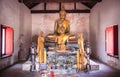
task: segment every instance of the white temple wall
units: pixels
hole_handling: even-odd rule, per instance
[[[31,29],[32,31],[31,27],[32,29],[31,24],[31,13],[29,9],[23,4],[18,2],[18,0],[0,0],[0,24],[12,27],[14,30],[14,50],[12,56],[7,57],[3,58],[0,58],[0,69],[2,69],[8,66],[13,64],[18,61],[18,57],[19,45],[20,44],[18,38],[19,40],[20,34],[23,34],[24,36],[24,41],[25,41],[24,43],[25,47],[23,48],[26,48],[26,51],[25,51],[21,54],[25,55],[25,54],[28,50],[28,46],[30,46],[31,38]],[[1,51],[1,43],[0,45],[0,53]],[[1,26],[0,29],[1,31]],[[0,34],[1,36],[1,32]]]
[[[120,39],[119,41],[120,37],[120,0],[101,0],[103,1],[99,3],[94,6],[91,11],[90,16],[90,40],[92,47],[92,56],[93,56],[98,59],[107,64],[115,68],[120,69]],[[113,26],[111,25],[115,25],[117,24],[118,26],[118,46],[119,58],[115,58],[107,55],[106,51],[105,50],[105,31],[106,27]]]

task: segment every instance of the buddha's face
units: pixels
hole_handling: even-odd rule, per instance
[[[82,33],[79,33],[78,36],[78,38],[82,38],[83,34],[82,36]]]
[[[59,15],[60,15],[60,19],[65,19],[66,17],[66,12],[65,11],[61,11]]]
[[[45,34],[41,31],[39,35],[43,37],[44,35]]]

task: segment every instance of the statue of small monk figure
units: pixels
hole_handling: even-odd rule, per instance
[[[39,62],[40,64],[44,62],[44,39],[43,32],[41,31],[38,37],[38,40],[37,51],[39,59]]]
[[[84,57],[84,40],[83,35],[84,34],[80,33],[78,35],[78,45],[80,50],[79,51],[80,59],[79,57],[80,61],[80,62],[82,65],[81,64],[82,70],[84,70],[84,66],[85,62]]]

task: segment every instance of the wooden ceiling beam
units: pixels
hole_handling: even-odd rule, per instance
[[[81,3],[83,4],[89,8],[91,9],[97,2],[94,2],[90,3]]]
[[[88,2],[86,3],[91,2],[101,2],[103,0],[23,0],[24,3],[31,1],[33,3],[39,3],[43,2],[47,3],[48,2],[55,2],[59,3],[59,2],[63,3],[68,2],[81,2],[85,3]]]
[[[31,13],[39,14],[40,13],[59,13],[60,10],[31,10]],[[90,13],[90,10],[86,9],[84,10],[66,10],[67,13]]]
[[[33,3],[27,7],[31,8],[29,9],[31,9],[40,3]]]
[[[66,3],[64,2],[69,3],[71,3],[69,2],[74,3],[79,2],[90,8],[92,8],[97,2],[101,2],[103,0],[17,0],[22,3],[23,3],[28,7],[31,9],[32,8],[40,3],[50,3],[54,2],[59,3],[59,5],[62,3]],[[76,5],[74,7],[76,10]],[[60,9],[61,9],[61,8],[60,7]]]

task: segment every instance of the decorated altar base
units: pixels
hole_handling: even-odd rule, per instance
[[[79,75],[78,75],[70,74],[72,75],[67,76],[69,75],[54,75],[54,77],[79,77]],[[35,76],[38,77],[52,77],[49,75],[38,75],[40,76]]]
[[[79,73],[76,71],[76,51],[67,51],[63,52],[59,51],[61,52],[57,51],[59,52],[53,51],[49,51],[45,54],[47,54],[46,62],[47,60],[46,64],[43,65],[46,65],[46,69],[42,70],[40,69],[41,67],[40,68],[41,64],[40,66],[38,58],[36,55],[35,68],[36,66],[35,70],[32,71],[37,71],[36,76],[37,77],[81,77],[78,75],[82,72],[84,72],[80,70]],[[30,61],[25,62],[22,66],[22,70],[26,71],[30,71],[31,69],[32,62]],[[91,67],[90,71],[97,70],[99,70],[99,65],[96,64],[90,61],[91,65]],[[52,71],[52,75],[51,73]]]
[[[59,74],[63,75],[66,74],[67,75],[74,74],[78,73],[76,71],[76,69],[69,68],[67,69],[51,69],[48,74],[50,74],[51,71],[53,71],[55,75],[61,75]]]
[[[38,75],[40,74],[36,75],[36,77],[78,77],[78,76],[75,69],[70,70],[72,69],[67,70],[63,69],[54,69],[50,70],[47,70],[46,73],[42,74]]]
[[[47,54],[47,69],[42,71],[38,72],[38,76],[37,74],[36,77],[78,77],[74,75],[77,75],[76,70],[76,64],[75,66],[76,58],[76,51],[74,52],[67,51],[61,52],[63,51],[56,51],[58,52],[54,51],[48,51]],[[51,71],[54,75],[55,76],[51,76]],[[50,63],[50,67],[49,65]]]

